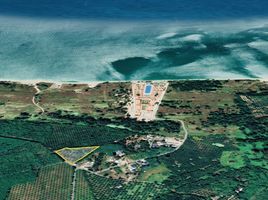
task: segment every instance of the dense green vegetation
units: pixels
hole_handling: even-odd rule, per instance
[[[264,183],[268,181],[267,171],[268,161],[267,153],[268,147],[268,121],[267,117],[262,117],[256,118],[246,102],[241,99],[238,92],[234,100],[235,106],[233,110],[220,108],[216,111],[211,111],[208,116],[207,120],[202,121],[204,128],[208,127],[219,126],[228,127],[234,125],[240,127],[239,133],[231,133],[227,135],[223,135],[221,140],[215,136],[198,137],[193,140],[188,140],[180,150],[173,153],[170,156],[158,159],[162,162],[170,169],[172,175],[163,183],[172,186],[167,194],[163,196],[163,199],[208,199],[212,197],[222,195],[223,198],[228,198],[232,196],[242,199],[263,199],[263,197],[268,195],[268,190]],[[260,109],[264,108],[267,103],[265,99],[266,91],[262,89],[259,93],[253,92],[244,92],[243,95],[250,95],[256,97],[258,101]],[[196,88],[190,85],[189,89],[208,91],[202,84],[197,84],[201,88]],[[181,89],[181,83],[174,87],[181,91],[188,88]],[[222,148],[215,146],[211,147],[212,143],[222,144]],[[234,192],[240,188],[244,192]],[[254,178],[259,176],[259,180]]]
[[[11,90],[12,91],[16,88],[17,84],[13,82],[4,82],[4,81],[0,83],[0,86],[1,90]]]
[[[180,131],[180,124],[170,121],[157,121],[150,123],[142,122],[138,123],[128,119],[117,119],[113,121],[109,119],[96,119],[89,117],[81,117],[70,115],[63,116],[54,114],[53,117],[57,116],[58,118],[67,120],[67,123],[29,121],[20,119],[14,120],[0,120],[0,136],[16,138],[23,140],[42,143],[43,145],[48,147],[53,150],[65,147],[85,146],[94,145],[101,145],[113,142],[135,134],[144,134],[153,133],[161,129],[167,132]],[[106,126],[111,123],[127,127],[127,129]]]
[[[178,130],[180,128],[177,123],[166,121],[162,121],[150,123],[143,122],[139,123],[133,123],[133,120],[119,120],[119,119],[112,121],[108,119],[98,120],[88,117],[80,117],[67,115],[66,117],[61,116],[62,121],[64,118],[66,123],[52,122],[28,121],[23,119],[7,120],[0,120],[0,134],[2,162],[0,175],[5,187],[1,187],[2,200],[6,195],[11,186],[15,184],[28,182],[34,180],[40,168],[52,163],[58,162],[61,160],[53,154],[53,152],[47,149],[54,150],[65,147],[69,147],[97,145],[104,145],[124,138],[136,134],[147,134],[160,129],[163,129],[167,131]],[[125,129],[106,126],[111,123],[125,126],[129,129]],[[9,184],[6,184],[5,179],[9,179]],[[72,121],[74,123],[69,123],[68,121]]]
[[[235,113],[226,113],[223,109],[219,109],[219,111],[210,113],[209,117],[207,122],[204,122],[204,126],[209,126],[217,124],[223,125],[224,126],[235,125],[239,126],[241,131],[245,136],[245,137],[236,139],[241,143],[239,144],[243,145],[247,145],[249,143],[254,144],[260,142],[264,143],[263,144],[261,148],[251,148],[255,151],[260,151],[267,152],[268,148],[268,121],[267,117],[257,118],[254,115],[245,102],[241,100],[241,99],[238,95],[235,101],[237,106],[239,110],[239,112]]]
[[[190,91],[194,90],[203,91],[214,91],[220,88],[222,88],[222,82],[218,80],[193,80],[191,81],[185,81],[175,82],[171,82],[170,86],[175,89],[179,91]]]
[[[48,89],[52,84],[51,83],[39,82],[41,83],[37,83],[38,88],[42,91]]]
[[[116,118],[112,119],[104,118],[96,118],[86,115],[81,115],[79,116],[64,112],[59,110],[60,111],[54,112],[49,114],[53,119],[68,120],[73,124],[74,123],[82,122],[89,125],[95,125],[100,126],[113,124],[122,127],[127,127],[129,131],[130,130],[134,130],[136,132],[153,132],[161,130],[159,129],[164,129],[164,131],[171,132],[175,132],[173,131],[179,132],[180,130],[180,123],[168,120],[160,120],[148,122],[143,122],[145,121],[138,122],[134,119],[126,118]]]
[[[15,120],[10,121],[8,120],[4,120],[0,122],[1,127],[0,134],[5,137],[11,137],[23,140],[34,142],[39,142],[53,150],[65,147],[85,146],[92,145],[101,145],[106,143],[110,143],[135,133],[126,129],[121,129],[111,128],[107,126],[100,126],[97,124],[72,124],[50,123],[44,123],[27,121]]]
[[[241,199],[261,199],[266,195],[267,197],[268,191],[266,185],[265,185],[268,180],[268,175],[267,170],[261,168],[250,166],[243,166],[238,162],[234,167],[230,166],[223,166],[221,162],[223,158],[221,158],[222,154],[225,155],[224,151],[231,152],[237,148],[232,145],[230,139],[225,138],[225,136],[218,136],[210,136],[202,137],[202,139],[195,140],[191,139],[187,141],[180,151],[177,151],[165,157],[159,158],[159,162],[165,164],[171,172],[171,176],[162,183],[169,186],[169,191],[159,199],[209,199],[212,197],[220,196],[224,199],[226,199],[233,195]],[[224,144],[224,148],[211,145],[214,142]],[[239,194],[234,191],[240,188],[243,188],[243,192],[239,193]],[[240,159],[234,157],[231,159]]]
[[[0,199],[4,199],[8,191],[12,186],[16,184],[28,182],[30,181],[34,181],[40,168],[49,164],[60,162],[59,158],[51,152],[46,149],[45,147],[38,143],[8,138],[4,138],[0,137],[0,155],[1,159],[0,172]]]
[[[19,138],[23,140],[36,142],[45,143],[46,135],[52,135],[52,130],[53,132],[52,126],[48,123],[36,121],[27,121],[19,119],[15,119],[17,120],[0,120],[0,127],[1,127],[0,131],[0,135],[8,137]]]

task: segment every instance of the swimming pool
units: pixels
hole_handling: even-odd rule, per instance
[[[146,84],[144,94],[146,95],[150,95],[152,91],[152,85],[150,84]]]

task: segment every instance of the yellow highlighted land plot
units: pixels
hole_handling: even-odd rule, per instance
[[[71,148],[67,147],[54,151],[54,152],[62,158],[66,162],[71,165],[73,165],[80,161],[86,157],[94,151],[100,147],[98,146],[91,146],[89,147],[79,147]]]

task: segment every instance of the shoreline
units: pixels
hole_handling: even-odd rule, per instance
[[[92,84],[109,83],[128,82],[150,81],[179,81],[198,81],[198,80],[202,81],[217,80],[221,81],[228,80],[237,80],[241,81],[246,80],[259,81],[264,82],[268,82],[268,79],[248,78],[227,79],[212,79],[209,78],[205,79],[164,79],[146,80],[116,80],[98,81],[65,81],[47,80],[39,79],[27,80],[9,79],[0,79],[0,83],[2,82],[21,83],[19,84],[30,85],[35,85],[38,83],[42,83],[61,84],[80,84],[78,85],[87,84]]]
[[[60,18],[55,18],[53,22],[50,18],[34,17],[25,15],[20,17],[11,15],[0,15],[0,23],[7,24],[7,21],[13,25],[17,25],[21,27],[21,24],[31,25],[35,25],[41,22],[47,25],[50,23],[67,25],[81,25],[84,27],[88,25],[107,24],[107,21],[112,27],[116,24],[127,26],[125,25],[132,26],[142,26],[147,27],[145,26],[164,24],[163,26],[172,25],[187,27],[212,27],[220,27],[234,25],[232,26],[238,28],[238,24],[241,27],[247,27],[251,25],[259,27],[261,23],[261,25],[266,25],[268,20],[268,16],[248,16],[232,18],[228,17],[224,18],[220,17],[221,18],[202,18],[204,19],[198,18],[176,18],[178,19],[170,18],[172,19],[164,18],[163,19],[157,18],[149,18],[145,19],[133,18],[134,19],[113,18],[107,17],[109,18],[72,18],[67,20],[63,18],[59,17]]]

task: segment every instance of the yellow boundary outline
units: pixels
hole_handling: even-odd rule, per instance
[[[58,150],[53,151],[58,155],[66,162],[71,165],[73,165],[86,157],[94,151],[100,147],[101,146],[89,146],[85,147],[77,147],[73,148],[65,147]],[[80,158],[74,161],[75,162],[70,161],[64,157],[62,153],[60,151],[68,149],[69,150],[79,149],[83,149],[84,148],[93,148],[93,150],[92,150]]]

